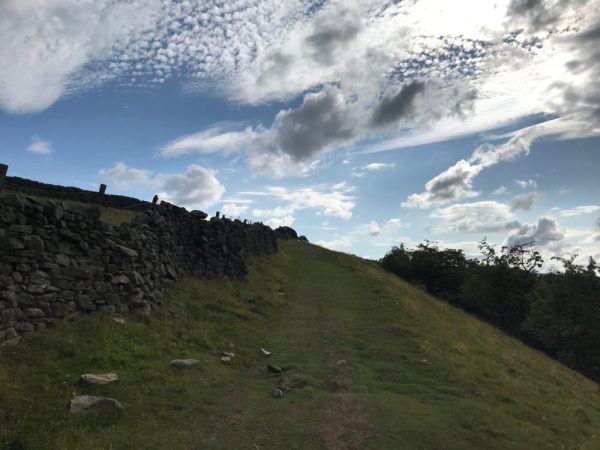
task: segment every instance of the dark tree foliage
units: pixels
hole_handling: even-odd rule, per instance
[[[592,257],[586,266],[574,264],[575,258],[555,258],[563,264],[564,271],[544,274],[537,273],[544,263],[542,255],[536,250],[533,242],[511,247],[502,247],[499,251],[485,239],[478,244],[483,257],[476,259],[466,259],[462,250],[442,249],[428,240],[409,251],[403,244],[394,247],[379,261],[383,268],[470,312],[475,314],[547,353],[563,363],[595,379],[600,380],[600,279],[597,275],[598,267]]]
[[[597,379],[600,379],[600,279],[596,274],[598,266],[592,257],[587,266],[574,264],[574,258],[557,258],[562,264],[564,269],[563,273],[552,273],[545,276],[538,284],[529,314],[523,324],[523,330],[538,342],[539,346],[564,363]]]
[[[459,295],[466,264],[466,260],[462,250],[447,249],[442,251],[432,241],[425,241],[412,251],[408,251],[402,243],[399,247],[393,247],[380,262],[384,268],[409,281],[425,286],[429,292],[447,299],[452,299]]]

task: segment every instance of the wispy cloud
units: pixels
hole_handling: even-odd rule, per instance
[[[40,155],[49,155],[54,152],[53,148],[50,142],[42,139],[36,135],[31,138],[31,142],[27,149],[29,152]]]
[[[582,215],[595,213],[600,211],[600,206],[594,205],[583,205],[570,209],[560,210],[558,214],[563,217],[572,217]]]
[[[510,161],[520,156],[527,155],[534,141],[540,138],[548,136],[561,137],[566,135],[570,136],[579,126],[586,126],[577,121],[568,118],[554,119],[521,129],[496,139],[509,137],[505,142],[498,144],[485,143],[477,147],[468,160],[461,160],[426,183],[424,192],[410,195],[401,206],[412,208],[426,208],[466,198],[478,197],[479,192],[473,190],[474,179],[485,169],[504,161]],[[538,186],[533,180],[515,180],[516,184],[523,188]]]

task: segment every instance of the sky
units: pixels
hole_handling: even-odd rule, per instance
[[[0,162],[9,164],[9,174],[51,183],[97,190],[100,183],[108,184],[107,192],[150,200],[153,195],[185,207],[278,226],[289,225],[318,245],[375,259],[381,258],[394,244],[412,247],[427,239],[476,257],[480,240],[511,246],[534,241],[545,256],[600,256],[600,0],[342,0],[203,0],[0,0]]]

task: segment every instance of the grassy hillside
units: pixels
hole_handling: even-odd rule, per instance
[[[280,242],[280,253],[274,258],[255,260],[247,282],[185,280],[174,291],[159,314],[118,325],[105,316],[89,317],[29,335],[20,346],[0,349],[0,441],[16,448],[39,449],[427,449],[600,449],[600,397],[598,385],[567,369],[482,322],[405,284],[402,280],[363,260],[299,242]],[[71,397],[82,392],[116,397],[126,409],[118,419],[69,418],[65,406]],[[121,379],[117,384],[92,388],[77,384],[80,373],[115,371]],[[199,369],[177,370],[167,365],[173,358],[194,358],[202,361]],[[286,369],[282,378],[267,374],[266,361]],[[223,364],[218,357],[223,350],[233,350],[236,355],[231,364]],[[277,385],[286,392],[283,399],[275,399],[270,394]],[[267,360],[258,353],[261,346],[274,353]]]

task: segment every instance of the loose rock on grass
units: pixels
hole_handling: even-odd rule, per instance
[[[118,414],[123,411],[123,407],[117,400],[106,397],[100,397],[88,395],[82,395],[73,398],[69,404],[69,413],[76,415]]]
[[[278,374],[282,373],[282,369],[279,367],[274,365],[268,364],[267,366],[268,372],[274,374]]]
[[[272,396],[275,398],[283,398],[284,394],[282,390],[275,388],[272,392]]]
[[[169,363],[171,367],[186,368],[195,368],[200,366],[200,362],[198,360],[192,359],[174,359]]]
[[[104,385],[118,381],[118,376],[113,373],[108,373],[106,374],[83,374],[80,378],[82,382],[93,385]]]

